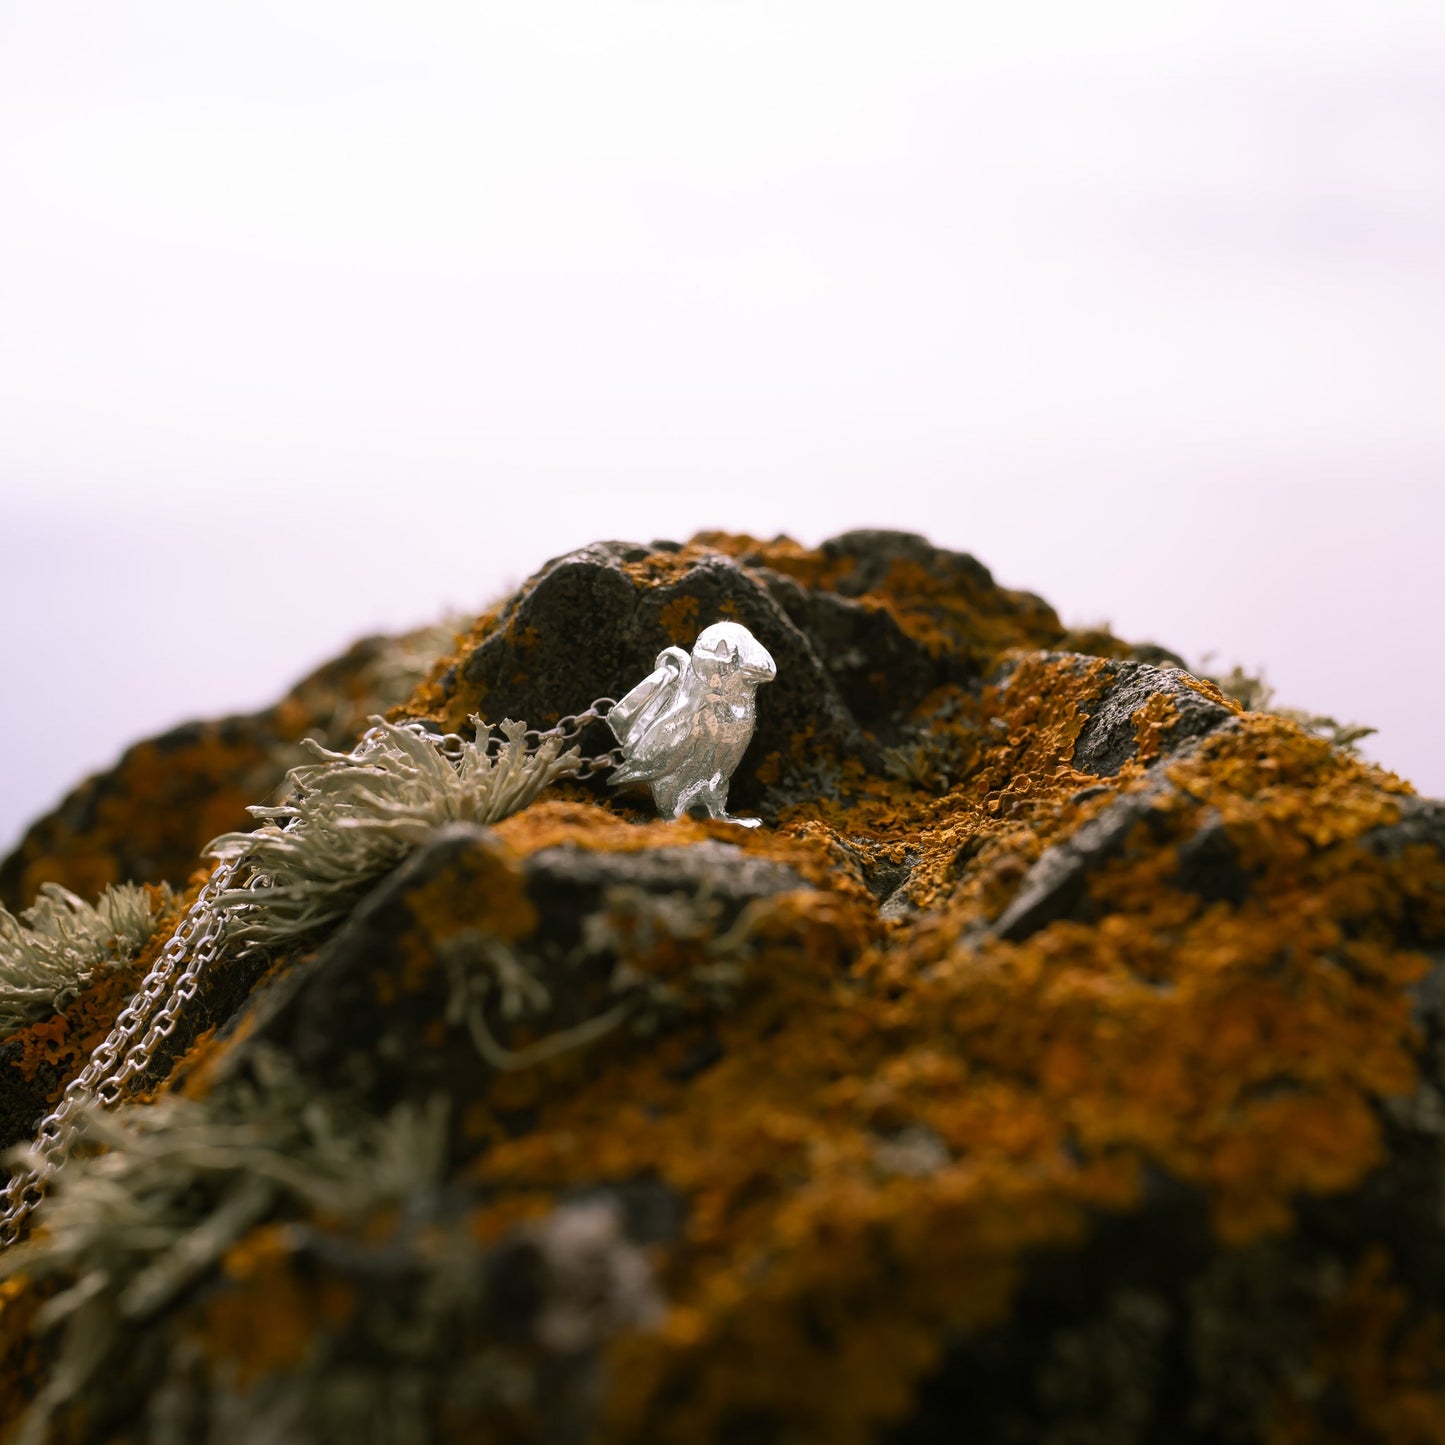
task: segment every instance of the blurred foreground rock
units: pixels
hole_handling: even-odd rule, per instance
[[[360,699],[457,730],[472,711],[542,726],[639,680],[659,650],[724,617],[747,624],[779,663],[733,795],[767,827],[655,820],[646,798],[568,782],[500,825],[441,829],[315,945],[219,969],[148,1086],[178,1122],[131,1171],[131,1200],[175,1161],[186,1128],[257,1139],[249,1181],[199,1152],[148,1227],[176,1229],[177,1245],[158,1256],[113,1209],[113,1263],[82,1277],[13,1278],[0,1285],[0,1388],[14,1441],[27,1405],[49,1387],[56,1441],[627,1441],[642,1445],[1445,1441],[1445,808],[1282,717],[1245,711],[1158,649],[1069,634],[1039,598],[999,588],[980,563],[903,534],[859,532],[811,549],[719,534],[647,547],[602,542],[557,560],[446,646],[409,697],[358,684],[354,653],[270,713],[142,745],[35,826],[0,878],[15,904],[48,878],[86,889],[128,875],[185,885],[201,844],[278,786],[307,728],[344,747],[364,725]],[[0,1128],[21,1140],[80,1065],[145,967],[148,957],[0,1045]],[[73,1289],[92,1291],[84,1384],[56,1391],[76,1341],[41,1327]],[[332,1182],[323,1202],[287,1175],[286,1160]]]

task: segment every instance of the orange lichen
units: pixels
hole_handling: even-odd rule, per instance
[[[1037,598],[984,584],[962,569],[940,576],[916,562],[900,560],[893,564],[875,596],[877,601],[895,615],[904,632],[936,653],[961,653],[980,666],[1009,646],[1049,647],[1058,643],[1065,632],[1051,608]]]
[[[810,884],[860,899],[867,893],[847,877],[840,876],[836,833],[829,829],[815,830],[811,821],[799,820],[775,832],[744,830],[729,822],[687,818],[671,821],[626,819],[599,802],[564,802],[543,800],[493,826],[496,834],[513,854],[522,859],[543,849],[565,845],[596,852],[635,853],[662,847],[674,848],[707,841],[720,842],[749,855],[766,858],[790,867]]]
[[[292,1369],[301,1363],[322,1332],[342,1329],[356,1311],[356,1297],[348,1284],[325,1273],[302,1279],[293,1262],[287,1225],[258,1227],[227,1252],[222,1265],[225,1283],[205,1304],[201,1342],[210,1362],[242,1388],[263,1375]]]
[[[394,720],[402,717],[437,715],[444,709],[453,690],[447,676],[460,660],[471,655],[499,626],[502,608],[498,605],[482,613],[471,625],[456,636],[454,650],[436,660],[427,676],[418,686],[409,701],[390,709],[388,716]]]
[[[22,1274],[0,1281],[0,1400],[5,1404],[0,1420],[0,1440],[7,1443],[14,1439],[24,1410],[37,1392],[46,1350],[34,1331],[35,1315],[45,1300],[57,1291],[54,1280],[34,1281]]]
[[[979,671],[986,669],[1006,648],[1055,646],[1066,634],[1051,608],[1031,594],[999,588],[977,562],[941,554],[935,566],[903,558],[894,561],[877,587],[851,595],[858,607],[890,612],[904,633],[936,656],[951,655]],[[782,536],[769,543],[737,533],[703,532],[675,551],[658,551],[617,565],[640,592],[685,581],[696,565],[725,554],[745,571],[761,568],[787,575],[811,587],[831,588],[853,571],[857,561],[840,550],[829,556]],[[482,687],[461,678],[456,663],[500,630],[517,650],[516,621],[490,614],[459,639],[459,653],[441,663],[397,715],[428,718],[451,730],[459,729],[472,712],[488,712]],[[698,616],[698,599],[680,595],[662,606],[660,617],[665,634],[677,645],[690,643]],[[737,609],[727,601],[717,610],[730,617]],[[533,723],[549,723],[554,719],[534,717]]]
[[[652,821],[638,822],[628,819],[593,801],[560,801],[544,798],[529,808],[494,825],[494,831],[516,855],[524,857],[544,848],[567,844],[595,851],[616,852],[642,851],[665,844],[680,845],[710,837],[708,824],[689,818],[671,822]],[[727,836],[735,837],[736,829]]]
[[[379,1000],[388,1005],[403,995],[423,990],[431,981],[440,952],[460,936],[478,933],[504,941],[516,941],[534,932],[538,921],[537,910],[526,894],[524,877],[516,859],[501,848],[472,847],[454,858],[437,876],[418,886],[407,897],[414,924],[402,941],[400,971],[373,971],[370,981]]]
[[[1245,710],[1238,700],[1225,694],[1216,683],[1209,679],[1198,677],[1188,673],[1182,673],[1178,675],[1183,684],[1215,704],[1226,708],[1236,715],[1243,715]]]
[[[1010,646],[1056,646],[1066,634],[1051,608],[1030,594],[999,588],[972,559],[941,559],[934,568],[904,557],[894,561],[878,586],[855,597],[860,604],[890,611],[904,632],[936,654],[962,655],[982,665]],[[789,576],[811,588],[831,589],[853,570],[856,561],[840,548],[832,556],[805,548],[786,536],[767,543],[746,535],[704,531],[692,543],[721,551],[747,566],[763,566]]]
[[[768,755],[761,765],[756,768],[754,775],[759,783],[765,786],[771,786],[779,781],[782,774],[782,758],[781,753],[774,751]]]
[[[1414,1307],[1408,1289],[1396,1280],[1390,1257],[1382,1247],[1367,1250],[1339,1295],[1328,1302],[1317,1327],[1314,1376],[1342,1387],[1345,1409],[1336,1404],[1329,1418],[1322,1418],[1318,1390],[1302,1390],[1291,1380],[1280,1389],[1267,1437],[1269,1445],[1352,1445],[1360,1440],[1382,1445],[1441,1445],[1445,1440],[1445,1322],[1437,1311]]]
[[[1165,693],[1154,693],[1142,708],[1130,715],[1135,730],[1136,756],[1139,763],[1145,764],[1155,761],[1162,753],[1170,731],[1179,718],[1178,709],[1173,699]]]
[[[472,848],[457,857],[448,868],[413,891],[408,897],[414,916],[422,920],[427,943],[437,948],[460,932],[478,927],[483,922],[491,935],[509,941],[521,939],[535,930],[538,920],[536,907],[527,897],[524,877],[514,858],[500,849]]]
[[[38,896],[41,886],[48,882],[57,883],[84,898],[92,898],[106,887],[121,882],[119,862],[103,843],[79,842],[65,839],[62,847],[51,843],[51,851],[41,852],[25,860],[15,898],[17,906],[27,905]]]
[[[785,535],[780,535],[771,541],[763,541],[750,535],[704,530],[693,537],[689,545],[720,552],[746,565],[759,565],[793,578],[808,587],[829,589],[852,568],[851,559],[841,554],[829,559],[820,551],[808,548]]]
[[[625,560],[620,563],[621,571],[644,589],[679,581],[686,576],[695,563],[706,556],[706,549],[688,544],[675,552],[650,552],[644,557]]]
[[[659,613],[659,619],[672,644],[690,648],[698,632],[697,620],[699,605],[698,598],[684,596],[675,598],[664,606]]]

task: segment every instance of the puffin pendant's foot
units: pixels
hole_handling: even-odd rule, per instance
[[[762,819],[755,817],[742,817],[730,815],[724,810],[711,807],[700,801],[673,816],[686,816],[700,821],[709,820],[729,823],[740,827],[751,828],[761,827]]]

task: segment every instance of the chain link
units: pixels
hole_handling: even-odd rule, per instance
[[[583,712],[563,716],[553,727],[546,729],[528,729],[522,736],[523,745],[529,751],[534,751],[546,740],[557,739],[566,744],[575,742],[587,726],[596,721],[603,721],[618,701],[610,696],[595,699]],[[619,765],[623,760],[623,750],[618,746],[605,752],[580,759],[574,776],[587,778]],[[425,737],[454,759],[466,745],[466,740],[458,733],[434,733],[418,720],[402,724]],[[497,726],[493,725],[486,736],[485,749],[488,755],[494,755],[506,741]],[[481,747],[483,735],[479,733],[476,744]]]
[[[544,740],[557,737],[565,744],[574,742],[591,722],[604,720],[617,703],[615,698],[603,697],[595,700],[581,713],[563,716],[553,728],[545,730],[529,730],[524,735],[525,744],[533,750]],[[605,753],[580,758],[573,775],[581,779],[585,779],[620,765],[624,757],[623,748],[616,746]]]
[[[575,741],[586,727],[595,721],[604,720],[618,700],[610,697],[595,699],[582,713],[565,715],[551,728],[543,730],[528,730],[524,735],[524,741],[530,749],[540,745],[542,741],[555,738],[567,744]]]
[[[624,750],[620,747],[616,747],[603,754],[581,758],[574,776],[580,779],[585,779],[607,770],[620,766],[624,760]]]

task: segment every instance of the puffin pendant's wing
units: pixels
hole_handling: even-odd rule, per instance
[[[655,670],[621,699],[608,713],[607,721],[622,747],[625,761],[612,773],[611,784],[651,780],[666,772],[680,740],[684,739],[689,731],[687,679],[691,671],[691,660],[683,648],[669,647],[657,656]]]

